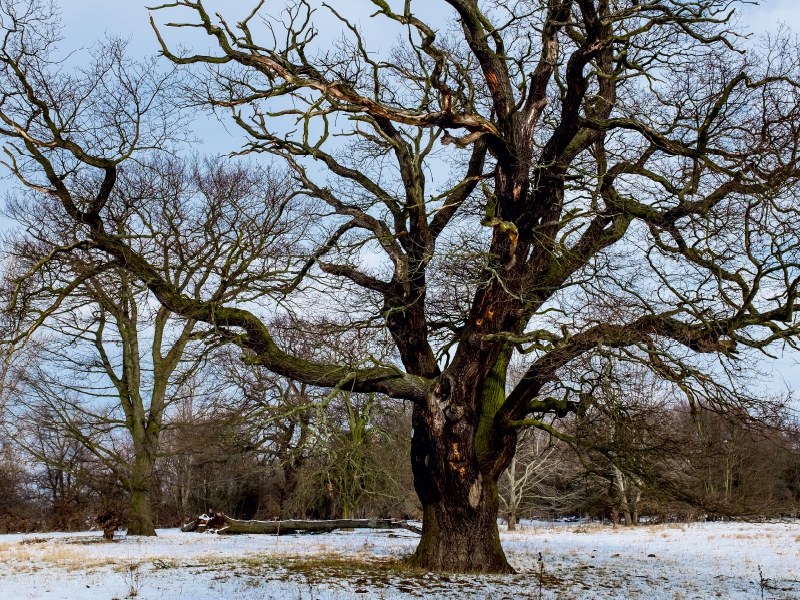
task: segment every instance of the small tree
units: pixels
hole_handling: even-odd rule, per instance
[[[516,452],[508,467],[498,481],[499,496],[502,509],[506,516],[509,531],[516,530],[517,520],[523,508],[539,502],[558,500],[562,502],[568,499],[552,487],[552,480],[563,472],[569,466],[562,460],[554,439],[543,432],[534,430],[526,430],[519,438]]]
[[[229,352],[221,354],[216,364],[220,380],[231,386],[219,395],[224,397],[216,409],[219,419],[236,428],[250,452],[261,456],[270,467],[278,495],[281,516],[314,513],[330,517],[338,513],[349,519],[363,511],[362,500],[367,498],[371,509],[390,507],[407,494],[395,463],[398,449],[404,456],[407,436],[404,406],[373,394],[353,394],[345,385],[331,393],[323,389],[293,381],[243,363]],[[328,360],[339,354],[346,360],[368,350],[358,345],[366,343],[373,345],[372,354],[380,357],[381,350],[374,339],[325,319],[310,321],[297,318],[284,317],[271,323],[271,329],[283,346],[308,359],[323,357]]]
[[[403,415],[402,406],[391,404],[373,394],[353,394],[343,390],[331,401],[326,414],[320,414],[314,422],[314,450],[302,472],[302,483],[298,488],[298,502],[313,506],[314,502],[324,504],[328,497],[335,505],[328,508],[347,519],[375,515],[402,504],[408,492],[404,489],[403,466],[397,464],[398,453],[406,449],[407,433],[394,427],[406,425],[402,419],[392,419],[391,416]]]

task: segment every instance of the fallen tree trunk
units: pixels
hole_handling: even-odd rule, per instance
[[[237,520],[220,513],[209,516],[202,515],[193,521],[182,526],[181,530],[185,532],[195,532],[213,531],[219,534],[269,534],[276,535],[291,534],[300,532],[317,533],[327,533],[339,529],[404,529],[419,534],[423,533],[421,528],[410,524],[404,520],[382,519],[349,519],[313,520],[255,521]]]

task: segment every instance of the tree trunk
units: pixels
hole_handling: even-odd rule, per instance
[[[353,506],[350,505],[350,503],[345,501],[342,506],[342,518],[346,520],[354,518],[355,511]]]
[[[287,463],[283,465],[283,483],[278,486],[278,499],[281,518],[288,518],[296,516],[293,511],[290,515],[291,502],[298,484],[299,480],[300,467],[303,462],[302,458],[295,458],[285,462]]]
[[[639,525],[639,503],[641,496],[641,489],[638,485],[634,487],[632,500],[629,504],[631,505],[632,511],[632,525]]]
[[[475,424],[462,407],[469,403],[452,395],[443,408],[441,399],[449,390],[438,387],[432,391],[426,407],[415,404],[413,416],[412,460],[415,488],[423,507],[423,525],[420,543],[410,560],[412,566],[436,572],[481,573],[513,573],[501,546],[497,521],[499,501],[496,479],[501,472],[491,475],[479,466],[479,458],[488,455],[486,448],[490,443],[491,427],[495,414],[504,397],[504,378],[493,382],[493,393],[488,395],[484,386],[481,412]],[[511,459],[510,455],[503,469]]]
[[[516,531],[517,527],[516,528],[517,522],[516,515],[514,512],[510,512],[508,518],[508,523],[507,530],[510,531]]]
[[[151,496],[149,486],[142,488],[133,488],[131,491],[131,509],[127,531],[128,536],[134,535],[141,536],[156,536],[154,525],[154,520],[152,515]]]
[[[497,508],[483,503],[476,509],[470,506],[460,506],[450,501],[443,501],[433,505],[423,505],[424,515],[422,537],[416,550],[410,561],[411,566],[439,572],[506,573],[514,572],[508,563],[501,545],[497,523]]]
[[[180,483],[179,489],[181,512],[181,518],[183,522],[190,516],[189,507],[189,503],[191,492],[190,483],[188,481]],[[186,477],[188,480],[190,474],[187,468]]]
[[[255,521],[235,520],[221,513],[217,513],[209,520],[198,518],[182,526],[181,530],[185,532],[214,530],[220,534],[256,534],[287,535],[299,532],[328,533],[338,529],[342,530],[367,529],[403,529],[420,534],[420,529],[404,520],[382,519],[348,519],[314,520]]]
[[[130,482],[131,501],[127,535],[146,536],[156,536],[151,503],[151,490],[152,476],[154,465],[149,453],[145,453],[138,447],[133,476]]]

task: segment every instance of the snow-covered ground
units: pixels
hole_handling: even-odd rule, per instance
[[[642,526],[631,530],[591,524],[528,524],[519,532],[501,534],[506,553],[519,574],[508,576],[476,576],[428,574],[405,569],[401,560],[415,548],[417,536],[405,531],[382,532],[356,531],[318,535],[272,536],[224,536],[160,530],[158,538],[119,538],[112,543],[102,542],[98,533],[17,535],[0,535],[0,599],[24,598],[110,600],[136,596],[143,599],[173,598],[242,600],[259,599],[326,600],[330,599],[401,598],[565,598],[678,599],[701,598],[800,599],[800,522],[758,524],[718,523]]]

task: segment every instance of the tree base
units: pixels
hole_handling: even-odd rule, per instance
[[[499,574],[512,574],[516,572],[508,562],[501,545],[496,518],[490,511],[485,511],[470,520],[437,516],[433,506],[425,506],[422,538],[415,552],[408,560],[410,567],[436,572]]]
[[[129,536],[144,536],[153,537],[157,536],[152,520],[147,518],[141,518],[131,517],[128,523],[126,535]]]
[[[126,536],[145,536],[152,537],[157,536],[154,526],[154,522],[152,513],[149,490],[134,489],[131,496],[131,507]]]

